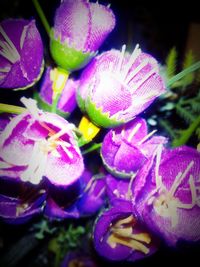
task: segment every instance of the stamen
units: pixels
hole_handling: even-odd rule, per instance
[[[40,147],[41,143],[39,142],[35,142],[33,149],[33,150],[27,169],[23,172],[21,177],[23,181],[29,181],[33,183],[33,184],[37,184],[41,181],[42,177],[44,174],[44,170],[46,166],[47,154],[40,150]]]
[[[12,52],[10,47],[8,47],[7,43],[6,43],[2,41],[0,41],[0,48],[2,48],[2,50],[0,50],[0,55],[1,55],[9,61],[14,64],[16,61],[17,61],[15,56]]]
[[[129,201],[132,197],[132,192],[131,188],[134,180],[137,173],[134,174],[136,175],[132,175],[129,183],[128,188],[126,195],[126,197]]]
[[[108,239],[107,242],[112,248],[115,248],[116,246],[116,244],[120,244],[133,249],[144,253],[144,254],[148,254],[149,253],[149,249],[144,245],[140,242],[135,240],[128,240],[128,241],[125,239],[119,237],[113,234],[111,234]]]
[[[22,97],[20,100],[28,110],[29,112],[36,120],[40,120],[39,111],[39,109],[38,109],[36,100],[29,98],[29,99],[25,97]]]
[[[134,76],[146,66],[147,66],[147,65],[149,62],[149,60],[148,59],[144,60],[144,61],[140,63],[140,65],[136,68],[129,74],[125,80],[125,83],[128,84],[134,77]]]
[[[0,72],[6,73],[10,71],[10,67],[3,67],[5,68],[0,68]]]
[[[121,76],[122,76],[122,80],[124,80],[125,79],[127,75],[130,70],[130,69],[137,58],[141,53],[141,48],[140,50],[139,45],[138,43],[135,47],[135,48],[129,59],[129,60]]]
[[[116,222],[115,227],[121,227],[121,225],[126,224],[135,223],[136,222],[133,216],[134,215],[131,215],[123,219],[117,221],[117,224]]]
[[[170,195],[173,196],[179,186],[190,170],[193,166],[194,165],[194,161],[191,161],[188,165],[183,174],[182,173],[180,177],[180,172],[175,179],[173,184],[169,192]]]
[[[61,129],[60,131],[52,135],[50,135],[52,136],[48,138],[48,142],[49,140],[50,142],[57,139],[66,133],[66,130],[65,129]]]
[[[157,189],[161,188],[162,187],[162,183],[161,176],[159,176],[159,169],[161,158],[162,151],[162,147],[163,147],[161,143],[160,145],[158,145],[156,152],[156,162],[155,171],[156,181],[156,185]]]
[[[194,179],[192,175],[190,175],[189,182],[191,193],[192,199],[192,203],[190,204],[179,203],[177,207],[180,208],[186,209],[190,209],[193,208],[196,203],[197,197],[195,185]]]
[[[16,60],[16,61],[20,60],[20,56],[16,48],[13,43],[10,39],[6,33],[3,29],[1,25],[0,27],[0,32],[10,47],[15,56]]]
[[[29,27],[29,25],[25,25],[27,26],[24,26],[21,36],[20,41],[20,47],[22,50],[23,46],[25,39],[28,27]]]
[[[134,85],[133,91],[135,91],[146,81],[155,73],[156,73],[155,68],[154,68],[149,72],[138,82],[136,83],[138,84]]]
[[[125,43],[122,47],[121,54],[120,52],[120,57],[118,63],[116,71],[118,73],[120,73],[123,61],[126,48],[126,47]]]
[[[127,140],[128,142],[132,142],[131,141],[133,137],[138,131],[141,126],[141,123],[138,123],[133,129],[130,134]]]
[[[111,6],[111,4],[109,4],[108,3],[107,8],[110,8]]]
[[[140,145],[146,141],[148,139],[156,132],[158,131],[156,130],[154,130],[151,132],[142,139],[138,144],[139,145]]]
[[[144,233],[132,234],[132,227],[128,227],[126,228],[116,229],[114,228],[112,229],[114,233],[123,237],[127,237],[131,239],[134,239],[135,240],[144,242],[148,244],[151,242],[151,238],[149,234],[148,233]]]

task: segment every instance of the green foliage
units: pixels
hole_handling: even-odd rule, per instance
[[[170,51],[166,59],[166,74],[168,78],[171,78],[174,74],[175,76],[176,71],[177,61],[177,51],[175,47],[173,47]]]
[[[59,227],[59,231],[57,232],[56,236],[51,239],[48,246],[49,251],[53,252],[55,256],[55,260],[54,265],[56,267],[60,265],[60,263],[63,259],[67,252],[76,248],[81,247],[81,242],[82,238],[86,233],[86,229],[81,226],[73,226],[73,224],[70,224],[67,229],[63,226]]]
[[[168,90],[167,94],[163,98],[166,103],[160,108],[160,112],[162,112],[162,118],[164,117],[166,119],[159,119],[159,123],[162,128],[170,135],[172,147],[180,146],[181,145],[186,144],[190,139],[196,135],[196,139],[200,139],[200,95],[199,85],[200,81],[200,61],[195,63],[194,60],[195,57],[192,51],[187,52],[183,60],[182,65],[182,69],[178,74],[176,69],[177,63],[177,50],[173,47],[170,51],[166,59],[166,75],[167,79],[166,83]],[[174,118],[176,118],[176,122],[174,124]],[[191,92],[191,88],[193,89]]]
[[[189,67],[194,64],[195,60],[193,52],[190,50],[191,51],[187,52],[183,62],[183,70]],[[190,72],[192,73],[188,73],[182,80],[182,83],[184,87],[185,87],[193,82],[195,77],[194,72]]]

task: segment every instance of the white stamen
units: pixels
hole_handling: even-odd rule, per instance
[[[127,142],[131,142],[131,141],[133,137],[138,131],[141,126],[141,123],[138,123],[133,129],[130,134],[127,140],[129,141]]]
[[[178,206],[178,208],[190,209],[194,207],[193,206],[196,204],[197,196],[196,191],[195,184],[194,180],[193,175],[190,175],[189,182],[191,194],[192,199],[192,203],[190,204],[179,203]]]
[[[108,3],[107,8],[110,8],[111,6],[111,4],[109,4]]]
[[[158,145],[156,152],[156,162],[155,171],[156,181],[156,185],[157,189],[161,188],[162,187],[162,183],[161,176],[159,176],[159,169],[161,158],[162,151],[162,147],[163,147],[161,143],[160,145]]]
[[[185,171],[184,172],[183,174],[182,172],[180,177],[180,172],[175,179],[173,184],[169,192],[171,196],[173,196],[179,186],[190,170],[194,164],[194,161],[191,161],[188,165]]]
[[[70,159],[73,159],[73,155],[65,146],[61,145],[62,148]]]
[[[122,79],[124,80],[126,77],[130,69],[137,58],[141,53],[141,48],[140,50],[139,45],[138,43],[135,47],[135,48],[129,59],[129,60],[122,74]]]
[[[146,141],[148,138],[149,140],[149,136],[150,137],[158,130],[154,130],[151,132],[142,139],[138,144],[139,145],[140,145]]]
[[[121,51],[119,60],[116,71],[118,73],[120,73],[123,61],[126,48],[126,47],[125,43],[122,47],[122,50]]]
[[[10,50],[12,54],[13,54],[16,61],[15,62],[19,60],[20,60],[20,56],[16,48],[13,43],[10,39],[6,33],[3,29],[1,25],[0,28],[0,32],[6,41],[7,43],[7,47],[9,47],[9,52]],[[1,46],[2,42],[2,40],[0,43]],[[13,61],[12,63],[14,63]]]
[[[125,80],[125,83],[128,84],[138,72],[139,72],[148,64],[149,60],[147,59],[145,60],[142,62],[141,62],[139,66],[136,67],[138,68],[136,68],[132,71],[131,72],[127,77]]]
[[[40,120],[39,111],[38,107],[37,109],[37,104],[36,100],[29,98],[29,99],[25,97],[22,97],[20,100],[28,110],[33,117],[37,120]]]
[[[138,84],[134,85],[134,87],[132,91],[133,93],[135,91],[146,81],[155,73],[156,73],[155,68],[154,68],[149,72],[138,82],[136,83]]]
[[[0,72],[6,73],[10,71],[10,67],[3,67],[5,68],[0,68]]]
[[[44,173],[42,171],[45,167],[47,154],[45,156],[45,153],[39,149],[41,144],[40,142],[35,142],[32,153],[27,169],[22,173],[21,178],[24,181],[29,181],[34,184],[38,184],[41,180]],[[43,141],[43,146],[44,144],[44,142],[48,142],[47,141]],[[41,166],[39,165],[43,165],[43,167]],[[44,163],[45,161],[45,164],[42,163]]]
[[[49,136],[48,141],[50,141],[50,142],[57,139],[62,136],[62,135],[66,133],[67,132],[63,129],[61,130],[55,134],[53,134],[50,138]]]
[[[25,25],[27,26],[24,26],[21,36],[20,41],[20,47],[22,50],[23,46],[25,39],[28,27],[29,27],[29,25]]]
[[[121,133],[121,135],[124,139],[125,135],[125,130],[123,126]]]

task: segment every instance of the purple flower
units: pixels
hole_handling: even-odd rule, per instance
[[[110,205],[117,206],[118,204],[122,200],[130,202],[132,199],[132,193],[131,189],[132,187],[133,179],[120,179],[110,175],[107,175],[106,178],[106,191]]]
[[[77,250],[73,251],[69,251],[62,262],[60,267],[76,266],[85,267],[98,267],[97,263],[95,263],[94,259],[88,254],[85,252],[81,252]]]
[[[37,189],[30,185],[23,183],[24,184],[14,181],[10,181],[4,178],[0,180],[1,189],[0,192],[0,218],[7,223],[14,224],[22,224],[27,222],[36,216],[42,213],[44,207],[46,196],[45,190],[41,189]]]
[[[94,175],[89,171],[85,170],[79,181],[80,182],[78,195],[76,197],[73,201],[71,196],[69,200],[67,197],[63,197],[65,200],[60,204],[61,199],[57,195],[57,200],[50,195],[50,196],[47,200],[45,211],[45,215],[51,218],[77,218],[91,216],[95,214],[102,208],[105,203],[105,185],[104,176]],[[71,193],[73,189],[70,189]],[[67,193],[64,194],[67,196]]]
[[[158,62],[151,56],[142,52],[137,45],[131,55],[127,53],[125,55],[125,46],[122,47],[122,51],[114,50],[103,53],[95,58],[83,71],[80,81],[80,85],[77,96],[78,103],[82,111],[85,111],[93,122],[98,125],[104,127],[111,127],[119,125],[129,121],[146,109],[158,96],[165,92],[164,84],[159,72]]]
[[[99,4],[100,3],[91,3],[85,0],[63,0],[60,5],[56,11],[53,31],[51,41],[51,47],[50,47],[52,56],[56,63],[63,68],[70,71],[84,67],[95,53],[104,41],[108,35],[113,29],[115,25],[115,18],[113,13],[110,8]]]
[[[200,240],[200,193],[199,189],[200,183],[200,153],[195,149],[185,146],[169,150],[165,149],[163,152],[161,145],[157,151],[156,159],[148,164],[148,166],[144,166],[138,174],[134,183],[132,192],[134,197],[134,210],[139,218],[153,231],[165,240],[170,245],[176,245],[178,241],[184,240],[187,241],[196,241]]]
[[[131,203],[126,201],[121,200],[120,205],[113,207],[106,211],[97,218],[94,228],[94,244],[95,248],[100,255],[107,259],[115,261],[119,261],[123,260],[130,261],[134,261],[143,258],[152,254],[156,251],[158,246],[158,242],[146,228],[146,227],[139,222],[132,213],[131,207]]]
[[[22,101],[27,108],[27,112],[24,113],[17,116],[12,119],[0,136],[0,157],[3,161],[11,166],[8,170],[12,172],[17,168],[21,168],[16,173],[22,181],[34,184],[39,184],[44,176],[54,185],[59,186],[69,186],[79,179],[84,169],[83,159],[72,129],[73,126],[61,117],[55,114],[41,111],[36,107],[36,101],[30,99],[22,98]]]
[[[39,80],[43,70],[43,44],[39,33],[36,27],[34,20],[14,19],[8,19],[0,22],[0,88],[20,89],[24,89],[29,87]]]
[[[76,101],[75,92],[78,87],[79,83],[78,79],[77,81],[76,81],[72,79],[68,79],[62,92],[58,102],[58,106],[57,106],[59,111],[64,112],[65,116],[67,114],[69,115],[76,107]],[[41,100],[45,103],[45,106],[42,102],[42,107],[48,111],[50,111],[52,103],[53,92],[52,85],[53,87],[54,74],[55,70],[48,67],[45,73],[43,81],[41,86],[40,93],[39,95]]]
[[[135,176],[140,168],[144,165],[148,158],[152,157],[155,150],[159,144],[163,144],[167,142],[167,138],[160,136],[155,136],[151,137],[155,130],[148,135],[147,125],[145,120],[141,118],[136,118],[136,119],[124,125],[114,129],[110,130],[106,135],[103,141],[101,151],[101,156],[106,169],[110,172],[115,176],[125,178],[129,178]]]

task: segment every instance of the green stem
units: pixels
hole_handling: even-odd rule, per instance
[[[20,114],[26,111],[26,108],[21,107],[13,105],[11,105],[0,103],[0,113],[9,113],[16,114]]]
[[[38,0],[32,0],[33,4],[34,5],[39,16],[46,31],[49,36],[50,36],[51,28],[42,9],[40,5]]]
[[[188,129],[182,131],[180,138],[174,139],[172,143],[172,147],[176,147],[186,144],[188,140],[189,140],[193,133],[196,129],[200,123],[200,116],[198,117],[197,117],[189,127]]]
[[[103,143],[95,143],[93,144],[89,147],[89,148],[84,150],[82,153],[82,155],[84,155],[100,148],[101,148],[102,144]]]
[[[188,74],[193,72],[200,68],[200,61],[197,62],[189,67],[185,69],[179,73],[168,80],[166,86],[169,87],[173,85],[171,84],[173,84],[184,77],[184,76],[188,75]]]
[[[61,94],[57,94],[55,98],[54,97],[51,109],[52,114],[53,113],[57,113],[57,105]]]

